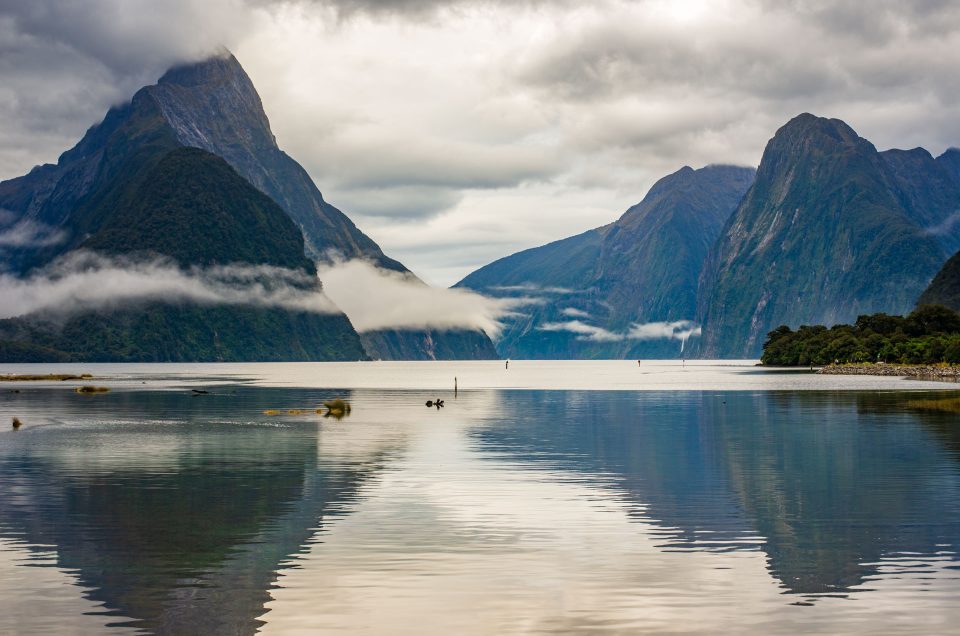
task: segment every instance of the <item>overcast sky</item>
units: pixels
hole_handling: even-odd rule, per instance
[[[433,284],[448,285],[490,260],[609,222],[641,198],[656,179],[683,166],[713,163],[757,164],[766,141],[789,118],[804,111],[843,119],[880,148],[923,146],[935,154],[960,143],[960,3],[947,0],[844,2],[737,0],[701,1],[447,0],[170,0],[0,0],[0,180],[23,174],[37,163],[52,162],[112,105],[129,98],[139,86],[154,82],[168,65],[204,55],[221,43],[236,54],[259,90],[279,144],[308,169],[327,199],[345,211],[388,252]]]

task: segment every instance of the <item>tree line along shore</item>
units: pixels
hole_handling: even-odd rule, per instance
[[[764,345],[761,361],[764,366],[824,366],[823,373],[960,377],[960,358],[960,314],[946,307],[938,305],[921,305],[906,317],[880,313],[860,316],[853,325],[841,324],[828,327],[821,325],[803,325],[796,330],[784,325],[770,332]]]

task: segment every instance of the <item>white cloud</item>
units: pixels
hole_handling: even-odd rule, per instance
[[[502,328],[502,319],[515,314],[516,309],[533,301],[524,298],[502,299],[490,298],[466,289],[431,288],[412,276],[380,269],[363,260],[352,260],[321,268],[319,272],[326,293],[346,314],[356,329],[361,332],[395,328],[400,329],[473,329],[483,331],[492,338],[497,338]]]
[[[578,340],[586,340],[600,342],[606,342],[621,341],[627,338],[627,334],[615,333],[600,327],[589,325],[578,320],[571,320],[573,321],[544,323],[538,327],[539,330],[548,331],[563,331],[578,334]]]
[[[0,318],[10,318],[34,312],[61,314],[147,301],[189,302],[203,304],[254,305],[320,313],[340,313],[337,307],[320,291],[313,278],[303,272],[268,266],[233,265],[183,270],[166,259],[136,260],[121,258],[108,258],[90,253],[74,253],[25,278],[0,274]]]
[[[571,307],[566,308],[562,309],[561,314],[565,316],[576,318],[584,318],[588,319],[592,317],[588,312]]]
[[[672,339],[686,341],[690,336],[701,336],[701,328],[691,321],[686,320],[667,322],[655,322],[632,325],[627,334],[627,338],[639,340]]]
[[[320,269],[318,280],[302,271],[262,265],[256,266],[242,264],[184,269],[168,259],[111,258],[89,252],[73,252],[26,278],[0,274],[0,318],[9,318],[37,312],[52,316],[153,301],[194,303],[204,305],[245,305],[281,308],[325,314],[345,313],[359,332],[387,329],[480,329],[494,339],[502,329],[502,319],[515,316],[517,309],[538,301],[522,297],[506,299],[490,298],[469,290],[430,287],[412,275],[380,269],[365,261],[355,260],[337,263]]]
[[[564,331],[577,334],[579,340],[602,342],[613,342],[629,340],[638,340],[642,341],[663,339],[678,340],[684,343],[691,337],[699,337],[701,333],[701,328],[691,321],[687,320],[665,322],[635,323],[625,332],[615,332],[599,327],[587,324],[579,320],[545,323],[537,328],[544,331]]]

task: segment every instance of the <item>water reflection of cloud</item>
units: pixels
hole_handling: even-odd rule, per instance
[[[619,489],[615,475],[560,470],[548,463],[538,464],[482,444],[471,433],[496,424],[500,394],[485,391],[456,402],[456,416],[436,421],[401,408],[410,433],[406,450],[383,475],[365,484],[351,515],[327,525],[322,542],[281,574],[263,633],[292,634],[344,630],[392,634],[581,633],[603,630],[655,633],[743,633],[746,619],[753,633],[838,633],[853,620],[862,628],[909,634],[917,626],[898,619],[906,613],[916,615],[937,602],[930,621],[945,627],[960,619],[960,610],[949,600],[960,588],[947,560],[928,569],[932,578],[922,593],[917,574],[868,582],[885,593],[858,596],[855,608],[843,599],[820,598],[813,608],[793,605],[769,571],[766,554],[756,549],[732,552],[664,551],[662,522],[645,516],[647,512]]]

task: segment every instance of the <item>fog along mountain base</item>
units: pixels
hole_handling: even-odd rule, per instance
[[[610,225],[502,259],[471,273],[459,285],[498,295],[538,294],[545,301],[508,326],[497,348],[503,356],[540,358],[567,357],[649,357],[758,358],[767,333],[782,325],[853,323],[858,315],[880,312],[907,314],[948,256],[960,248],[960,151],[952,149],[935,159],[924,149],[879,151],[842,121],[802,114],[784,125],[768,143],[755,177],[752,169],[723,166],[681,170],[658,181],[644,200]],[[960,283],[948,288],[945,278],[932,288],[960,299]],[[682,349],[677,339],[690,335]],[[960,257],[951,266],[960,271]]]
[[[233,263],[280,266],[315,275],[315,263],[336,254],[345,258],[363,258],[389,270],[407,272],[403,265],[387,256],[342,213],[325,200],[303,168],[278,148],[253,83],[233,56],[226,52],[202,62],[172,69],[155,85],[140,89],[128,104],[114,108],[54,165],[37,166],[28,175],[0,183],[0,230],[25,238],[2,247],[2,268],[13,275],[35,274],[59,258],[82,249],[104,254],[169,256],[182,268]],[[77,313],[34,314],[0,322],[0,360],[355,360],[369,357],[413,359],[497,357],[491,341],[480,331],[385,331],[357,334],[342,312],[313,314],[281,308],[160,302]]]

